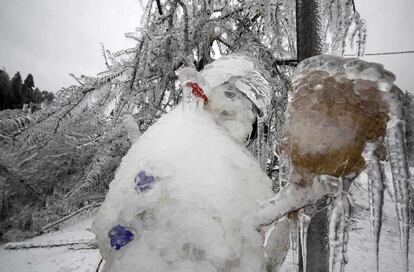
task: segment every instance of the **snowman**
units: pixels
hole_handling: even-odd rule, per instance
[[[271,181],[261,169],[257,161],[244,147],[249,142],[253,124],[258,116],[262,118],[267,114],[266,108],[270,103],[270,87],[252,60],[242,55],[231,55],[215,61],[199,73],[189,67],[177,72],[183,91],[183,102],[159,120],[134,142],[128,153],[123,159],[110,186],[109,191],[93,224],[100,251],[105,261],[104,271],[152,271],[201,271],[206,272],[229,271],[264,271],[266,262],[263,238],[248,222],[259,208],[258,201],[272,197]]]

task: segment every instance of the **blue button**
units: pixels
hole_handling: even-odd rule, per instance
[[[124,226],[118,225],[114,227],[113,227],[109,233],[109,236],[112,248],[116,250],[118,250],[128,243],[134,239],[134,234]]]
[[[146,192],[153,188],[153,187],[155,180],[154,176],[148,175],[147,176],[145,171],[140,171],[136,177],[135,180],[136,186],[136,190],[139,192]]]

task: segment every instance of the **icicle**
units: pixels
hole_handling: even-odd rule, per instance
[[[297,214],[293,213],[288,216],[289,221],[290,247],[292,254],[293,268],[293,272],[299,272],[299,228]]]
[[[263,117],[261,117],[257,116],[258,122],[257,133],[257,158],[259,162],[262,169],[266,170],[268,153],[267,147],[267,143],[266,139],[267,135],[265,135],[265,128],[264,130],[265,125],[265,121]]]
[[[409,202],[408,181],[410,177],[408,168],[405,138],[405,123],[402,108],[403,93],[399,88],[394,85],[389,92],[387,98],[390,108],[390,114],[391,119],[387,124],[387,135],[386,139],[387,143],[387,151],[391,168],[394,193],[397,216],[399,222],[400,240],[404,270],[408,272],[408,250],[409,228],[409,217],[408,206]]]
[[[316,208],[314,206],[310,206],[303,209],[299,212],[299,224],[300,234],[301,248],[302,260],[303,268],[303,272],[306,272],[307,262],[307,238],[308,228],[310,224],[311,220],[311,219],[316,212]]]
[[[367,143],[366,150],[365,148],[364,156],[368,163],[367,171],[368,181],[369,205],[370,214],[371,238],[374,242],[376,257],[376,270],[379,271],[379,244],[382,221],[383,194],[384,182],[385,176],[383,166],[377,157],[374,153],[378,145],[371,143]]]
[[[285,186],[289,183],[290,177],[292,170],[289,157],[285,154],[282,153],[279,158],[279,182],[280,187],[284,187]]]
[[[343,272],[348,261],[347,252],[347,245],[349,237],[349,228],[351,212],[351,200],[349,194],[342,189],[348,185],[343,183],[348,181],[342,178],[338,189],[339,192],[333,207],[330,221],[329,232],[330,253],[329,262],[329,272],[338,271]]]
[[[395,201],[397,215],[399,223],[400,239],[400,245],[402,254],[404,270],[408,272],[408,250],[409,228],[409,221],[408,204],[409,200],[408,187],[408,181],[409,175],[406,157],[406,150],[403,131],[405,124],[401,121],[397,121],[396,123],[389,125],[387,133],[387,143],[389,159],[391,167]]]
[[[262,169],[264,169],[262,165],[262,155],[263,157],[262,150],[262,144],[261,140],[262,140],[263,129],[261,119],[258,115],[257,117],[257,131],[256,148],[256,157]]]

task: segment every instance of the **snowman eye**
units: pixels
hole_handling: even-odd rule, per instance
[[[231,98],[233,98],[237,95],[235,93],[227,91],[224,92],[224,93],[226,97]]]

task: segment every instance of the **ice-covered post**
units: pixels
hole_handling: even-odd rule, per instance
[[[296,0],[297,54],[297,61],[299,62],[307,58],[322,54],[323,47],[321,33],[320,5],[318,0]],[[323,209],[314,216],[311,221],[308,229],[307,242],[303,244],[307,245],[307,250],[308,255],[307,268],[308,271],[328,271],[329,252],[328,239],[329,218],[327,209]],[[301,264],[299,268],[303,268]]]

